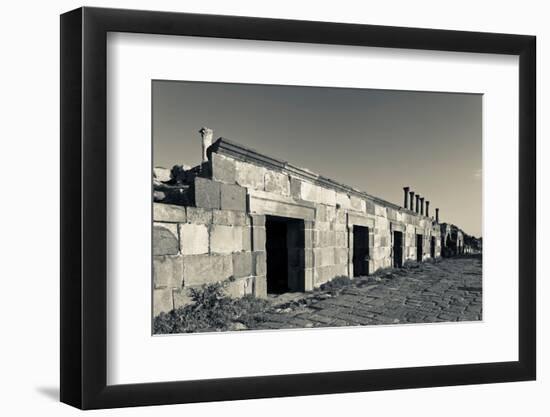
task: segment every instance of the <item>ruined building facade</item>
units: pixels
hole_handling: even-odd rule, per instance
[[[236,143],[221,138],[204,148],[204,162],[195,168],[174,167],[170,173],[155,169],[153,215],[153,299],[154,315],[189,303],[188,288],[226,280],[228,293],[233,296],[252,294],[258,297],[290,291],[310,291],[337,276],[365,276],[382,268],[401,267],[407,260],[420,261],[466,252],[463,232],[454,226],[440,223],[429,215],[429,203],[405,187],[403,206],[396,205],[281,160],[273,158]],[[213,131],[202,128],[201,133],[206,141],[211,141]]]

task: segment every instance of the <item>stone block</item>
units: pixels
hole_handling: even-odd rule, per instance
[[[238,298],[243,297],[246,293],[247,280],[245,279],[238,279],[236,280],[228,283],[226,287],[225,286],[225,291],[229,297],[234,298]]]
[[[315,202],[319,202],[320,198],[321,191],[320,187],[314,184],[307,182],[302,181],[301,184],[301,191],[300,195],[302,200],[310,201]]]
[[[313,251],[312,249],[303,249],[299,251],[300,255],[300,265],[304,268],[311,268],[314,266]]]
[[[338,192],[336,194],[336,204],[341,208],[345,210],[347,210],[351,208],[351,203],[350,196],[346,194]]]
[[[153,281],[155,289],[168,288],[181,288],[183,284],[183,259],[181,255],[162,255],[160,256],[153,256]]]
[[[315,222],[327,222],[326,206],[320,204],[315,206]]]
[[[257,276],[266,275],[266,271],[267,267],[266,262],[266,253],[264,252],[258,251],[260,252],[253,252],[254,271],[253,273]]]
[[[350,209],[355,211],[364,212],[366,211],[366,204],[365,200],[359,197],[353,195],[351,196],[350,197]]]
[[[232,276],[233,275],[232,260],[232,255],[207,255],[188,255],[183,257],[183,278],[185,286],[193,286],[222,281]]]
[[[247,215],[243,212],[239,211],[227,210],[213,210],[213,224],[218,224],[232,226],[245,226],[247,223]]]
[[[335,238],[335,246],[338,247],[347,247],[347,233],[345,232],[340,231],[336,231],[334,232]]]
[[[304,248],[312,248],[314,243],[314,231],[311,229],[305,229],[304,232]]]
[[[387,208],[383,206],[376,204],[375,207],[375,215],[378,216],[387,217]]]
[[[332,189],[321,187],[320,197],[320,201],[317,202],[324,204],[331,206],[335,206],[336,204],[336,191]]]
[[[184,288],[180,289],[174,289],[172,293],[174,309],[188,305],[193,303],[193,301],[189,294],[189,292],[187,288]]]
[[[239,252],[243,250],[243,244],[242,240],[243,236],[243,227],[237,226],[212,225],[210,233],[210,249],[211,253],[226,253]]]
[[[313,269],[314,279],[314,283],[315,287],[319,287],[318,286],[331,280],[334,276],[333,269],[333,265],[328,265],[330,266],[317,267]]]
[[[253,257],[252,252],[239,252],[232,254],[233,264],[233,276],[236,278],[248,277],[254,274],[254,270]]]
[[[185,223],[187,220],[186,211],[185,207],[181,206],[174,205],[161,203],[153,203],[153,220],[157,222]]]
[[[153,315],[154,317],[158,315],[162,312],[166,313],[170,311],[174,308],[173,305],[172,288],[166,288],[164,289],[153,289]]]
[[[375,204],[371,201],[370,200],[366,200],[365,202],[366,212],[368,214],[375,215]]]
[[[265,227],[253,227],[252,230],[252,250],[255,251],[265,251],[266,237],[266,232]]]
[[[231,184],[220,184],[220,188],[221,208],[224,210],[229,210],[246,211],[246,189],[237,185]]]
[[[301,187],[302,181],[297,178],[293,177],[290,177],[290,196],[295,199],[301,199]]]
[[[179,250],[178,225],[171,223],[154,223],[153,228],[153,255],[173,255],[178,254]]]
[[[290,183],[289,176],[285,174],[270,170],[266,170],[264,179],[265,183],[264,186],[266,192],[272,192],[277,194],[286,196],[290,195]]]
[[[253,293],[255,297],[260,298],[267,298],[267,280],[266,275],[262,275],[260,276],[256,276],[254,279],[254,288]]]
[[[338,265],[342,264],[347,265],[348,261],[348,254],[349,252],[347,248],[335,248],[334,251],[334,262],[337,266]]]
[[[209,249],[209,239],[208,226],[201,224],[195,224],[188,223],[179,225],[180,241],[180,250],[182,254],[187,255],[201,254],[208,253]]]
[[[213,212],[212,210],[196,207],[187,207],[186,210],[187,218],[187,222],[191,223],[202,224],[211,224],[213,220]]]
[[[220,209],[220,187],[221,183],[217,182],[204,178],[197,177],[194,181],[194,198],[196,207],[199,207],[209,209]]]
[[[264,182],[265,168],[256,166],[245,162],[236,161],[236,183],[244,187],[251,188],[259,190],[264,190]]]
[[[312,250],[314,258],[314,264],[316,268],[324,266],[334,265],[335,261],[334,256],[334,248],[318,248]]]
[[[153,178],[157,180],[157,181],[164,182],[170,181],[171,178],[170,173],[170,169],[169,169],[162,167],[157,167],[153,168]]]
[[[266,221],[265,215],[252,215],[251,218],[252,225],[255,227],[260,226],[260,227],[264,227],[265,225],[265,219]]]
[[[313,291],[314,287],[314,272],[313,268],[306,268],[304,271],[304,291]]]
[[[242,250],[245,251],[252,251],[252,228],[250,227],[243,227],[242,230]]]
[[[215,153],[211,153],[212,179],[219,182],[233,184],[236,180],[236,164],[235,160],[226,157]]]

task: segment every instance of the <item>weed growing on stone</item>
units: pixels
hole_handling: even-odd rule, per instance
[[[253,316],[264,311],[270,306],[266,300],[256,298],[251,295],[236,299],[229,297],[225,291],[223,283],[206,284],[199,288],[190,289],[190,293],[193,303],[173,310],[167,313],[162,313],[153,319],[153,334],[160,334],[202,332],[233,330],[246,328],[246,323],[254,322]]]

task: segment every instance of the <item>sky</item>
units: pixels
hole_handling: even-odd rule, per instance
[[[364,89],[173,81],[155,80],[152,85],[153,165],[169,168],[176,164],[197,165],[201,160],[201,138],[198,131],[203,125],[214,130],[214,139],[224,137],[276,158],[282,159],[396,204],[403,205],[403,187],[407,186],[430,201],[431,215],[436,207],[440,207],[440,221],[456,224],[467,233],[482,236],[482,94],[470,94]]]

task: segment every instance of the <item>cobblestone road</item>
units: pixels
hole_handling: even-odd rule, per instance
[[[373,277],[355,279],[353,285],[334,291],[320,291],[301,298],[297,298],[284,302],[284,296],[274,301],[281,304],[261,316],[252,328],[257,329],[303,328],[408,323],[424,323],[454,321],[469,321],[482,320],[482,262],[480,257],[471,256],[446,259],[436,263],[424,263],[411,268],[396,270]]]

